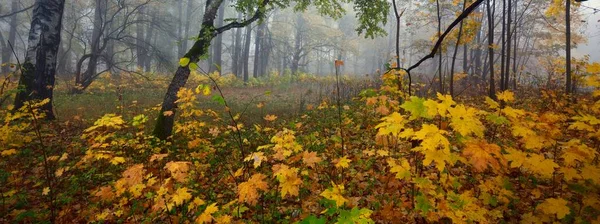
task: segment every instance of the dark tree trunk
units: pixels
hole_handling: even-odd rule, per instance
[[[154,37],[154,27],[158,22],[158,10],[154,9],[152,14],[152,18],[146,29],[146,33],[144,46],[146,54],[144,58],[144,71],[146,72],[150,72],[153,53],[153,51],[148,49],[152,48],[151,47],[152,40]]]
[[[502,22],[501,31],[502,29],[501,38],[501,50],[500,57],[501,61],[500,70],[500,83],[499,87],[501,91],[504,91],[505,87],[504,87],[506,72],[505,73],[506,47],[506,38],[507,34],[506,27],[506,0],[502,0]]]
[[[222,68],[222,51],[223,35],[219,34],[215,39],[213,46],[213,50],[212,61],[210,67],[210,72],[220,71]],[[223,5],[219,8],[217,22],[217,27],[222,27],[224,23],[225,5]]]
[[[570,0],[567,0],[566,3],[566,84],[565,89],[566,87],[566,93],[569,94],[572,92],[571,63],[571,29],[570,20],[571,22],[570,13],[571,4]]]
[[[186,19],[184,33],[183,39],[181,44],[183,49],[188,49],[189,33],[191,21],[191,13],[192,15],[193,4],[194,0],[188,0],[187,4],[186,13]]]
[[[456,59],[457,54],[460,42],[462,35],[463,29],[463,21],[461,21],[459,28],[459,32],[457,38],[456,44],[455,44],[453,56],[451,64],[450,75],[450,94],[453,98],[454,96],[454,70]],[[464,11],[466,7],[467,1],[465,0],[463,3],[463,11]]]
[[[144,67],[145,57],[146,53],[144,47],[144,27],[143,23],[137,23],[136,26],[136,47],[137,63],[137,67],[140,68],[140,69]],[[143,7],[139,9],[139,13],[137,17],[138,21],[144,21],[145,13],[144,7]],[[178,56],[180,56],[179,53]]]
[[[444,93],[444,86],[442,70],[442,48],[439,48],[438,53],[439,58],[438,65],[439,85],[439,91],[440,93]],[[441,17],[439,0],[436,0],[437,7],[438,33],[438,38],[440,38],[441,34]]]
[[[18,15],[16,14],[10,17],[10,28],[8,38],[8,42],[10,42],[13,46],[14,47],[16,36],[16,31],[18,23]],[[12,50],[8,44],[4,42],[4,39],[2,42],[2,64],[7,64],[11,62],[11,58],[13,54]],[[19,0],[13,0],[11,6],[11,12],[15,12],[19,10]],[[9,72],[9,66],[2,66],[1,73],[5,74]]]
[[[94,22],[92,34],[91,51],[86,71],[83,76],[80,80],[76,80],[76,85],[84,88],[88,86],[91,81],[97,74],[97,69],[98,59],[101,53],[100,50],[100,45],[102,34],[103,24],[105,19],[105,15],[103,15],[106,11],[107,4],[107,0],[95,0],[95,9]]]
[[[15,108],[21,108],[27,100],[37,100],[50,99],[50,102],[44,105],[40,110],[45,114],[47,119],[55,119],[54,115],[52,105],[58,49],[61,41],[60,35],[62,22],[62,16],[65,4],[64,0],[36,0],[34,8],[29,36],[26,56],[23,65],[23,71],[18,84],[23,87],[24,91],[18,92],[15,99]]]
[[[262,59],[261,51],[262,53],[262,44],[264,36],[264,32],[266,21],[263,21],[258,27],[256,31],[255,46],[255,51],[254,49],[255,54],[254,58],[253,75],[254,78],[258,78],[258,77],[263,74],[259,74],[259,73],[261,69],[260,67],[262,63],[261,61]]]
[[[494,59],[494,51],[493,47],[494,39],[494,21],[492,13],[492,9],[491,0],[487,0],[487,6],[488,28],[488,51],[489,55],[490,71],[489,95],[489,97],[496,100],[495,86],[494,67],[493,69]]]
[[[251,26],[247,26],[246,29],[244,45],[244,50],[243,55],[241,59],[243,60],[243,77],[244,83],[247,83],[249,79],[249,62],[250,50],[251,42],[252,30]]]
[[[239,62],[241,50],[241,29],[237,29],[235,32],[234,42],[233,45],[234,45],[232,63],[232,73],[237,77],[241,77],[240,74],[240,62]],[[238,13],[238,20],[241,20],[242,13]]]
[[[509,83],[511,72],[510,73],[511,56],[512,32],[511,28],[512,18],[512,0],[506,0],[508,1],[507,12],[507,29],[506,36],[507,34],[506,43],[506,62],[505,66],[506,66],[504,70],[505,72],[504,84],[502,86],[505,88],[502,90],[507,90],[509,87]]]

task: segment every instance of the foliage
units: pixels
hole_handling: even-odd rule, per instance
[[[548,90],[540,98],[530,98],[508,91],[497,93],[498,102],[490,98],[462,100],[438,93],[434,98],[413,97],[403,100],[394,76],[384,76],[384,87],[364,90],[357,99],[342,106],[342,127],[335,118],[339,109],[327,100],[309,107],[299,116],[290,118],[280,114],[261,114],[255,122],[246,122],[249,116],[217,102],[215,107],[206,107],[214,98],[226,101],[210,83],[200,81],[178,93],[179,114],[175,138],[168,142],[162,142],[144,133],[144,125],[154,110],[132,116],[109,113],[76,130],[65,130],[72,136],[63,138],[64,124],[36,125],[34,121],[40,118],[35,109],[46,102],[33,102],[16,111],[3,111],[0,165],[0,191],[2,198],[2,219],[17,222],[33,222],[49,219],[51,209],[57,209],[57,222],[168,222],[227,223],[239,221],[270,222],[329,223],[414,222],[418,220],[429,222],[481,223],[514,222],[532,223],[553,222],[581,223],[598,221],[600,214],[598,149],[600,145],[600,64],[590,63],[581,72],[581,78],[588,86],[589,96],[579,96],[576,102],[567,102]],[[248,105],[262,110],[271,106],[261,102]],[[35,133],[40,127],[42,138]],[[273,82],[285,82],[274,77]]]

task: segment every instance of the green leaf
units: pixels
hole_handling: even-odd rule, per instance
[[[429,211],[432,207],[433,208],[430,203],[426,196],[425,196],[421,194],[415,198],[416,200],[416,204],[415,209],[422,212],[420,213],[425,216]]]
[[[218,103],[223,106],[225,105],[225,101],[224,98],[219,95],[214,95],[212,98],[213,101]]]
[[[180,59],[179,64],[181,67],[185,67],[188,66],[189,62],[190,64],[190,59],[186,57],[184,57]]]
[[[405,109],[405,110],[410,112],[411,114],[410,120],[414,120],[421,117],[426,118],[430,118],[427,113],[427,109],[424,105],[425,99],[414,96],[410,98],[410,101],[406,101],[405,103],[401,105],[401,108]]]
[[[310,215],[303,220],[298,223],[301,224],[325,224],[326,222],[327,221],[323,218],[317,218],[316,216],[312,215]]]
[[[189,66],[190,70],[196,70],[198,67],[197,63],[191,62],[193,63],[189,63]]]

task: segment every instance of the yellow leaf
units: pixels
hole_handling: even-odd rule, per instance
[[[337,159],[337,161],[335,165],[336,168],[345,168],[349,167],[349,162],[350,164],[351,160],[347,159],[347,156],[344,156],[344,157]]]
[[[170,173],[172,178],[176,180],[178,182],[184,182],[188,175],[190,162],[175,162],[171,161],[166,164],[165,165],[164,169],[168,170]]]
[[[217,218],[215,219],[217,220],[215,220],[217,224],[227,224],[231,223],[232,219],[233,218],[229,215],[225,215],[221,216]]]
[[[45,187],[42,192],[42,195],[48,195],[50,191],[50,188],[49,187]]]
[[[110,164],[117,165],[123,163],[125,163],[125,158],[121,157],[116,157],[112,158],[110,162],[112,163]]]
[[[309,167],[314,168],[315,164],[316,164],[322,161],[323,160],[319,157],[318,157],[316,152],[314,152],[304,151],[302,154],[302,159],[304,164],[305,164]]]
[[[179,63],[179,64],[181,67],[185,67],[188,66],[189,62],[190,64],[190,58],[184,57],[182,58],[180,58]]]
[[[267,159],[264,155],[264,152],[256,152],[251,154],[244,159],[244,161],[253,161],[253,164],[254,168],[258,168],[261,165],[262,161],[266,160]]]
[[[506,163],[502,160],[501,148],[495,144],[489,144],[484,140],[480,141],[472,141],[467,143],[465,148],[462,153],[465,158],[470,162],[477,171],[482,172],[486,170],[489,166],[496,170],[500,170],[501,166]]]
[[[262,174],[254,174],[249,180],[238,185],[237,193],[238,195],[238,200],[240,203],[247,202],[248,204],[255,205],[259,196],[258,190],[266,191],[268,188],[268,184],[263,180],[267,177]]]
[[[11,149],[7,150],[3,150],[0,154],[0,155],[4,156],[8,156],[16,154],[17,150],[16,152],[16,149]]]
[[[189,192],[188,188],[183,187],[178,189],[177,190],[173,196],[172,199],[173,203],[175,203],[175,205],[180,205],[189,200],[193,197],[192,196]]]
[[[171,116],[175,113],[172,111],[165,111],[164,110],[163,115],[169,117],[167,116]]]
[[[554,198],[548,198],[542,203],[537,206],[536,209],[540,209],[543,213],[550,215],[552,215],[556,214],[558,219],[563,219],[566,215],[570,213],[570,209],[567,205],[568,203],[569,202],[561,198],[556,199]]]
[[[481,122],[477,117],[478,110],[474,108],[468,107],[463,106],[465,105],[458,105],[453,108],[447,108],[451,116],[451,121],[450,125],[453,129],[461,134],[461,135],[466,137],[470,134],[474,134],[479,137],[483,137],[484,132],[485,128]]]
[[[586,179],[590,180],[596,184],[600,185],[600,168],[599,168],[596,166],[591,165],[587,164],[589,165],[584,166],[581,171],[581,174],[584,179]]]
[[[396,178],[399,179],[407,179],[411,177],[411,173],[410,170],[411,168],[409,163],[407,159],[402,159],[400,160],[400,164],[397,164],[395,160],[391,159],[387,159],[388,167],[390,167],[390,172],[396,174]]]
[[[501,100],[505,102],[510,102],[514,101],[514,93],[508,90],[501,92],[496,94],[499,100]]]
[[[209,205],[201,215],[196,218],[195,223],[199,223],[200,224],[204,223],[208,223],[212,222],[213,216],[212,218],[212,214],[218,211],[218,206],[217,208],[216,203],[212,203],[214,204]]]
[[[129,188],[129,192],[131,192],[134,197],[138,197],[142,195],[142,190],[146,188],[146,185],[142,183],[138,184],[136,184],[132,186]]]
[[[264,118],[265,120],[271,122],[276,120],[277,118],[277,116],[273,115],[266,115]]]
[[[344,198],[342,195],[344,191],[344,187],[342,184],[338,185],[332,182],[332,187],[327,189],[320,194],[322,196],[327,199],[332,200],[336,202],[336,206],[339,207],[343,206],[346,203],[348,203],[348,199]]]

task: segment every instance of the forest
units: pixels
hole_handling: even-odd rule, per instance
[[[600,0],[0,0],[0,223],[288,223],[311,224],[340,223],[555,223],[600,224]]]

